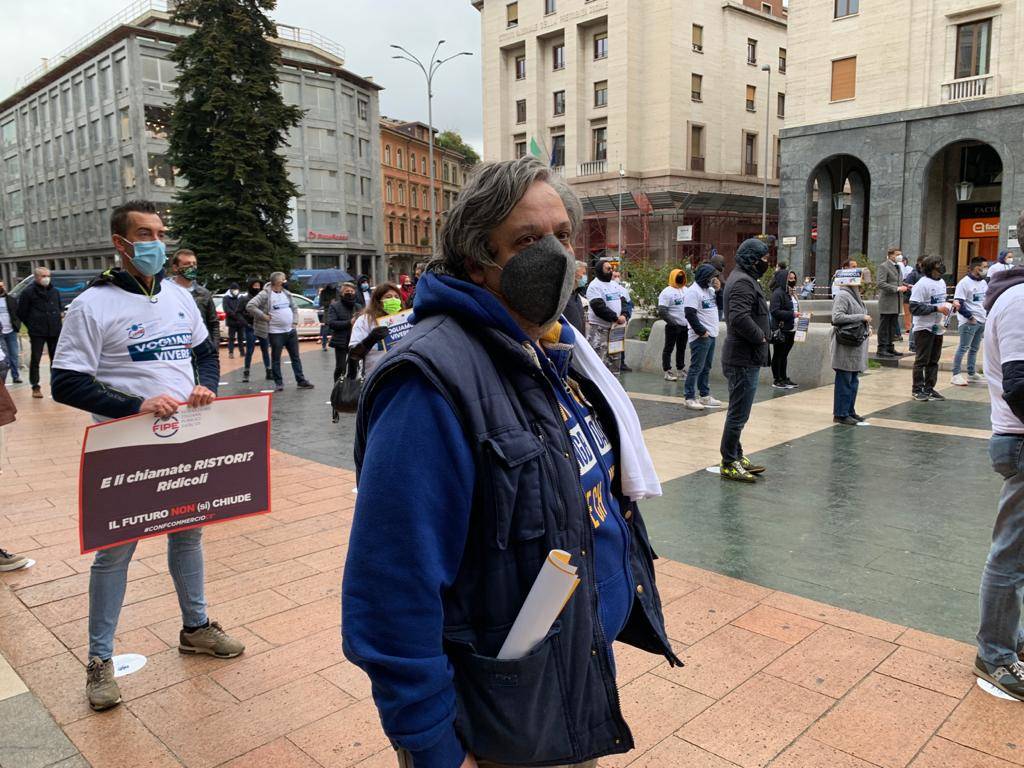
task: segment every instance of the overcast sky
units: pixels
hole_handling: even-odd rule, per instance
[[[480,152],[482,143],[480,48],[480,16],[469,0],[280,0],[273,16],[279,22],[312,29],[342,45],[346,51],[346,67],[358,75],[371,76],[386,89],[381,94],[381,113],[399,119],[427,121],[426,86],[422,73],[411,64],[391,59],[390,43],[401,44],[425,61],[440,38],[448,41],[441,49],[451,54],[465,49],[474,53],[473,57],[461,57],[446,64],[435,79],[434,122],[439,129],[455,128]],[[42,57],[52,57],[128,6],[130,0],[50,0],[41,3],[24,0],[0,0],[0,99],[10,94],[22,76],[39,65]]]

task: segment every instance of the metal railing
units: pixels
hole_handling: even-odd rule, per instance
[[[596,160],[594,161],[589,161],[579,164],[577,176],[587,176],[603,174],[607,172],[607,160]]]
[[[996,85],[995,76],[991,74],[956,79],[942,84],[942,101],[947,102],[953,102],[991,96],[996,96]]]
[[[43,63],[16,81],[15,90],[19,90],[33,81],[50,69],[60,64],[86,48],[104,35],[120,26],[127,25],[140,21],[152,12],[169,14],[174,11],[175,0],[135,0],[131,4],[71,44],[54,56],[43,60]],[[277,24],[277,39],[315,46],[344,61],[345,50],[341,45],[313,31],[289,25]]]

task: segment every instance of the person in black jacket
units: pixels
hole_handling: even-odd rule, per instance
[[[796,295],[797,277],[795,272],[787,270],[780,270],[774,275],[773,290],[770,306],[772,327],[781,332],[781,338],[772,340],[771,364],[773,376],[773,387],[777,389],[791,389],[798,386],[789,379],[787,368],[788,357],[793,347],[795,338],[795,322],[798,310]]]
[[[59,291],[51,283],[50,269],[38,266],[34,271],[35,281],[20,294],[17,315],[27,328],[30,339],[31,351],[29,378],[32,389],[32,397],[38,399],[43,397],[40,386],[39,366],[45,346],[49,357],[51,368],[62,325],[62,305]]]
[[[337,299],[339,294],[336,284],[329,284],[322,287],[318,295],[319,310],[318,314],[321,322],[321,330],[320,337],[322,350],[326,350],[331,335],[329,327],[327,323],[327,312],[332,303]]]
[[[244,354],[243,383],[248,383],[250,379],[250,370],[251,362],[257,343],[259,346],[265,370],[265,379],[269,381],[273,380],[269,355],[269,343],[267,339],[256,336],[252,317],[246,311],[247,303],[260,293],[263,288],[263,282],[257,277],[247,280],[248,286],[247,293],[241,297],[239,305],[239,313],[245,324],[244,331],[246,344]]]
[[[0,279],[0,350],[5,354],[12,377],[12,383],[17,384],[21,383],[19,367],[19,335],[21,323],[17,313],[18,304],[16,299],[7,292],[4,282]],[[6,379],[6,371],[0,379],[0,384],[4,384]]]
[[[586,334],[586,326],[584,308],[586,302],[587,276],[587,265],[581,261],[575,261],[575,286],[563,313],[564,317],[582,334]]]
[[[720,447],[722,459],[720,469],[722,478],[750,483],[755,482],[755,476],[764,472],[765,467],[754,464],[744,455],[740,439],[742,431],[748,420],[757,390],[760,368],[769,365],[769,308],[758,281],[768,269],[768,246],[755,237],[743,242],[737,250],[736,265],[727,282],[724,292],[724,303],[727,334],[723,349],[723,371],[728,382],[729,398],[727,415]]]
[[[246,322],[241,311],[243,299],[239,291],[239,285],[236,281],[230,284],[228,293],[223,297],[222,303],[228,335],[228,344],[229,358],[234,358],[234,349],[236,341],[241,355],[244,357],[245,351],[244,330],[246,326]]]
[[[325,324],[331,333],[329,345],[334,349],[335,357],[335,365],[333,378],[335,382],[344,375],[348,358],[349,342],[354,318],[359,311],[356,300],[357,288],[354,283],[347,282],[342,285],[340,297],[334,300],[327,309],[325,317]]]

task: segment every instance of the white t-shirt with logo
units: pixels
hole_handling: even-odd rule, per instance
[[[943,280],[936,280],[926,276],[921,276],[919,280],[915,283],[911,292],[910,302],[929,304],[935,307],[946,304],[947,286]],[[912,328],[914,332],[925,330],[941,336],[944,332],[943,324],[946,317],[937,310],[925,315],[913,315],[913,323]]]
[[[291,306],[289,293],[284,290],[277,292],[271,290],[269,304],[269,333],[288,333],[292,331],[294,326],[294,314]]]
[[[961,279],[957,285],[954,294],[954,298],[960,300],[962,305],[978,323],[986,323],[986,311],[983,305],[990,284],[985,280],[976,280],[969,275]],[[960,323],[968,322],[960,315]]]
[[[719,333],[719,317],[715,291],[712,287],[704,288],[693,282],[684,292],[684,307],[695,309],[700,322],[705,328],[710,337],[716,338]],[[695,341],[698,337],[691,325],[688,338],[689,342]]]
[[[0,333],[5,334],[13,332],[13,328],[5,297],[0,295]]]
[[[669,286],[662,290],[658,299],[658,306],[662,307],[666,307],[668,315],[674,320],[677,325],[683,326],[687,325],[685,316],[684,305],[684,301],[685,289],[681,289],[673,286]]]
[[[1006,290],[998,299],[988,315],[984,345],[985,374],[989,385],[992,428],[995,434],[1024,434],[1024,424],[1013,412],[1003,398],[1002,365],[1008,362],[1024,361],[1024,284],[1019,284]]]
[[[350,338],[350,349],[362,343],[368,336],[372,328],[376,326],[376,322],[372,321],[367,314],[361,313],[354,322]],[[381,344],[376,344],[368,351],[363,361],[363,376],[369,376],[379,363],[386,353]]]
[[[53,367],[87,374],[113,389],[146,399],[164,394],[185,402],[196,385],[191,352],[194,347],[206,341],[209,335],[192,295],[168,280],[162,283],[154,304],[147,295],[130,293],[110,284],[88,288],[69,305],[53,362]]]
[[[612,280],[606,282],[595,278],[589,283],[586,295],[588,304],[595,299],[602,299],[610,310],[618,316],[622,314],[623,299],[628,298],[628,293],[622,285]],[[598,317],[594,314],[593,310],[588,307],[589,323],[604,328],[612,327],[613,323]]]
[[[990,265],[988,272],[989,277],[1006,270],[1011,269],[1015,266],[1013,263],[1009,264],[1005,263],[995,262]]]

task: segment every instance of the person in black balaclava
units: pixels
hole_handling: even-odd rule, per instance
[[[722,363],[729,390],[728,411],[721,443],[721,476],[726,479],[750,483],[755,482],[755,476],[764,472],[766,467],[753,464],[744,454],[740,440],[742,431],[748,420],[756,393],[761,368],[770,365],[769,340],[769,307],[758,281],[768,269],[768,246],[758,239],[752,238],[743,242],[737,250],[736,259],[737,268],[731,273],[724,291],[724,305],[727,334],[723,349]]]
[[[613,280],[613,268],[611,259],[605,258],[598,261],[595,271],[595,279],[590,282],[586,295],[589,306],[587,340],[611,371],[618,371],[619,361],[611,359],[608,354],[608,343],[610,330],[615,326],[625,324],[628,320],[622,308],[627,295],[622,285]]]
[[[252,317],[246,310],[247,303],[262,291],[263,283],[258,277],[252,277],[247,282],[248,286],[247,293],[241,297],[238,310],[246,325],[244,330],[245,336],[245,359],[243,373],[243,382],[248,383],[250,379],[250,365],[256,345],[259,344],[265,369],[265,380],[273,380],[269,356],[269,344],[267,338],[260,338],[256,336]]]

